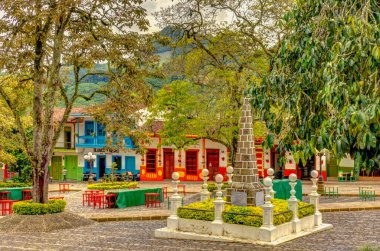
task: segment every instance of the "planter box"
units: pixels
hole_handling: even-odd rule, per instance
[[[220,226],[222,229],[222,236],[212,235],[212,221],[206,221],[178,218],[178,229],[163,228],[155,230],[155,236],[159,238],[191,239],[196,240],[226,241],[229,242],[245,242],[258,244],[275,245],[297,238],[316,232],[332,228],[332,225],[328,224],[322,224],[319,226],[314,226],[314,214],[300,219],[298,223],[288,222],[274,227],[270,229],[235,224],[221,223]]]

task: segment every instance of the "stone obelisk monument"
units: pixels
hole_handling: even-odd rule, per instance
[[[245,96],[242,108],[242,113],[240,118],[239,127],[240,125],[237,152],[235,158],[234,168],[231,187],[227,189],[227,203],[230,204],[244,206],[256,206],[264,203],[264,196],[263,192],[264,188],[259,179],[257,165],[253,131],[251,106],[249,97]]]

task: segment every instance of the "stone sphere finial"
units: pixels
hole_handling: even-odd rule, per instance
[[[272,179],[268,177],[264,178],[264,181],[263,182],[266,187],[268,187],[272,186]]]
[[[209,175],[209,170],[206,168],[205,167],[202,171],[203,178],[204,177],[205,177]]]
[[[271,176],[274,174],[274,170],[272,168],[268,168],[270,169],[267,169],[267,174]]]
[[[291,182],[295,182],[297,179],[297,175],[293,173],[289,175],[289,179]]]
[[[223,176],[221,174],[217,174],[215,177],[215,181],[218,183],[221,183],[223,180]]]
[[[311,173],[312,178],[317,178],[319,174],[317,170],[313,170]]]
[[[172,179],[174,180],[178,180],[179,178],[179,173],[177,172],[173,172],[172,175]]]
[[[234,169],[232,166],[228,166],[227,169],[227,173],[229,174],[233,173]]]

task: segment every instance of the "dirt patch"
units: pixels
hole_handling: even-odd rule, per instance
[[[41,215],[20,215],[14,214],[0,219],[0,231],[13,232],[50,232],[56,230],[75,228],[95,224],[95,222],[79,215],[66,212],[61,213]]]

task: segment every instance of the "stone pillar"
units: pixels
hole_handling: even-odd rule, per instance
[[[312,178],[311,179],[311,180],[313,184],[311,193],[309,194],[310,200],[310,204],[314,205],[315,206],[314,221],[314,225],[316,226],[320,226],[322,223],[322,215],[319,211],[319,200],[320,194],[317,193],[317,185],[316,185],[318,178],[318,171],[314,170],[311,173]]]
[[[289,177],[291,189],[290,193],[291,195],[289,199],[288,200],[288,205],[289,209],[293,212],[292,224],[293,222],[293,232],[296,233],[297,233],[301,231],[301,222],[298,217],[298,200],[295,195],[296,194],[295,187],[297,182],[297,178],[296,174],[292,173]]]
[[[208,174],[209,176],[209,172],[207,168],[205,168],[202,170],[203,180],[204,182],[202,186],[202,190],[200,194],[201,194],[201,201],[204,201],[209,199],[210,197],[210,193],[207,188],[208,184],[207,183],[208,178],[209,180]]]
[[[212,235],[222,236],[223,234],[223,224],[222,213],[224,209],[224,206],[225,202],[222,198],[222,193],[221,189],[223,180],[223,176],[220,174],[215,175],[215,180],[217,184],[217,187],[216,200],[214,201],[215,211],[214,210],[215,217],[214,221],[212,223]]]
[[[268,176],[271,180],[270,195],[272,199],[273,198],[275,197],[275,193],[276,193],[273,189],[273,184],[274,174],[274,170],[272,168],[268,168],[270,169],[267,169],[267,172]]]
[[[273,209],[274,207],[270,200],[271,200],[271,192],[272,182],[271,178],[268,177],[264,179],[265,193],[265,204],[261,206],[263,209],[263,224],[261,228],[271,229],[274,228],[273,221]]]
[[[178,172],[173,172],[172,175],[172,180],[173,178],[174,187],[173,191],[174,191],[173,195],[170,198],[171,208],[171,214],[168,218],[167,221],[167,225],[168,229],[174,230],[178,230],[178,221],[179,217],[177,215],[177,209],[180,207],[182,198],[179,196],[178,191],[179,176]]]
[[[234,168],[232,166],[228,166],[227,169],[227,174],[226,174],[228,178],[228,184],[231,185],[232,183],[232,179]]]

